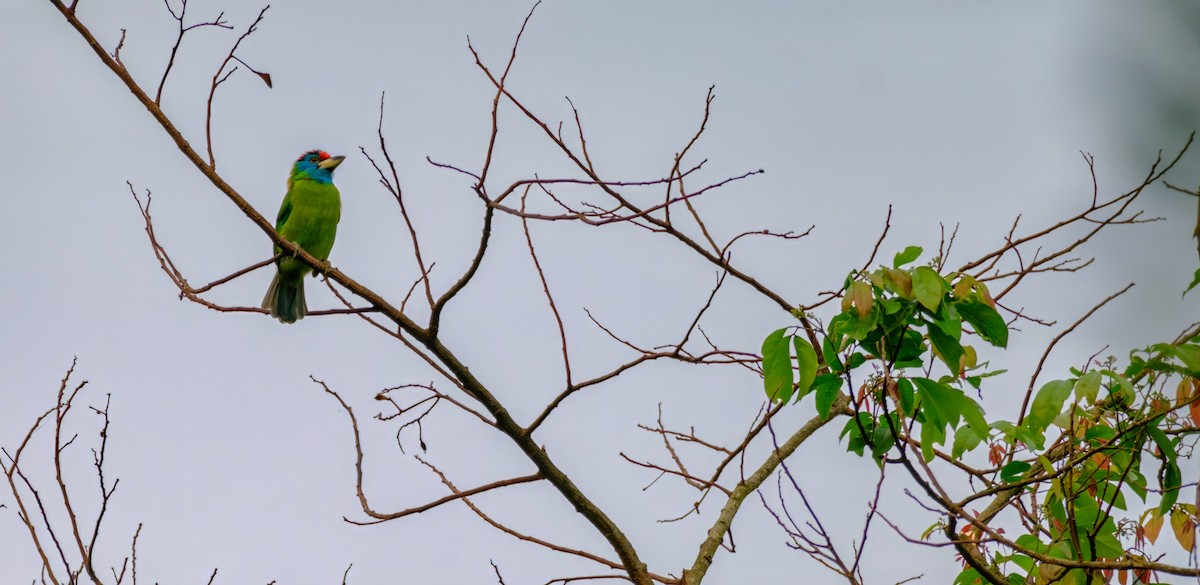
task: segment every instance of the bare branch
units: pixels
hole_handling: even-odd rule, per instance
[[[225,72],[231,61],[235,59],[235,54],[241,43],[248,37],[256,31],[270,5],[263,8],[252,23],[246,30],[235,42],[221,65],[213,76],[206,104],[205,134],[208,158],[208,167],[215,171],[215,159],[213,151],[211,126],[212,122],[212,105],[218,87],[236,70],[236,66]],[[170,62],[159,87],[159,94],[155,101],[156,106],[161,96],[161,89],[170,68]],[[181,29],[179,40],[187,30]],[[181,10],[180,19],[180,26],[183,26]],[[220,23],[220,15],[215,21]],[[173,62],[174,54],[173,50],[171,61]],[[179,41],[177,40],[176,49]]]
[[[1125,293],[1133,287],[1135,283],[1130,283],[1120,290],[1110,295],[1095,305],[1081,317],[1053,338],[1042,355],[1032,375],[1020,408],[1017,424],[1018,426],[1024,421],[1037,379],[1050,353],[1059,341],[1071,333],[1080,325],[1089,318],[1097,311],[1109,302]]]
[[[178,22],[178,33],[156,92],[154,103],[161,104],[163,88],[174,64],[180,45],[186,33],[197,28],[210,27],[232,30],[232,26],[223,19],[224,13],[220,13],[215,19],[186,26],[185,21],[188,4],[188,0],[180,0],[181,6],[178,15],[171,6],[169,0],[164,0],[164,4],[171,15]]]
[[[311,380],[322,387],[324,391],[335,398],[349,417],[354,438],[355,453],[356,491],[363,512],[375,520],[370,522],[359,522],[346,519],[348,523],[363,525],[379,523],[426,511],[449,502],[495,489],[545,479],[539,474],[535,474],[502,480],[467,490],[418,506],[392,513],[382,513],[371,508],[364,491],[363,452],[358,422],[353,410],[338,393],[333,390],[324,382],[310,376]]]

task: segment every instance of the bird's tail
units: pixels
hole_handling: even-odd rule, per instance
[[[294,281],[290,279],[282,280],[277,272],[262,302],[262,308],[268,310],[271,316],[276,318],[283,323],[293,323],[303,318],[308,313],[303,286],[303,278]]]

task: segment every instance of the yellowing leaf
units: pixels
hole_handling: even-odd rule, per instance
[[[1171,526],[1178,542],[1184,550],[1190,552],[1194,550],[1195,546],[1195,525],[1190,514],[1182,508],[1177,508],[1171,511]]]
[[[857,312],[860,319],[864,318],[870,313],[874,300],[871,284],[861,281],[856,281],[849,286],[846,296]],[[847,308],[843,300],[843,311]]]
[[[977,282],[975,286],[976,291],[978,292],[982,301],[990,307],[994,309],[995,307],[995,303],[986,285],[982,283]]]
[[[962,348],[964,353],[962,365],[964,370],[968,370],[977,366],[977,354],[973,347],[968,345],[963,345]]]
[[[911,299],[912,295],[913,283],[912,278],[907,271],[894,269],[885,269],[885,276],[895,287],[897,294],[906,299]]]
[[[1164,520],[1162,516],[1156,513],[1152,513],[1149,520],[1144,523],[1143,526],[1147,540],[1152,544],[1155,543],[1161,531]]]
[[[966,275],[964,275],[956,281],[952,290],[954,297],[958,299],[964,299],[969,296],[973,289],[974,279]]]

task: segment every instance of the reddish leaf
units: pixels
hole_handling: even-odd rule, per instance
[[[1165,412],[1171,409],[1172,407],[1168,401],[1162,398],[1156,397],[1151,400],[1150,404],[1154,412],[1161,413]]]
[[[998,466],[1002,462],[1004,457],[1006,454],[1006,448],[1001,444],[993,444],[989,450],[989,462],[993,465]]]
[[[1177,404],[1180,406],[1187,404],[1193,425],[1200,426],[1200,379],[1194,378],[1184,378],[1180,382],[1177,388]]]

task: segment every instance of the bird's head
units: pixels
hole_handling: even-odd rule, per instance
[[[307,179],[323,183],[332,183],[332,171],[344,160],[345,156],[332,156],[327,152],[319,150],[311,150],[300,156],[294,164],[291,172],[290,181]]]

